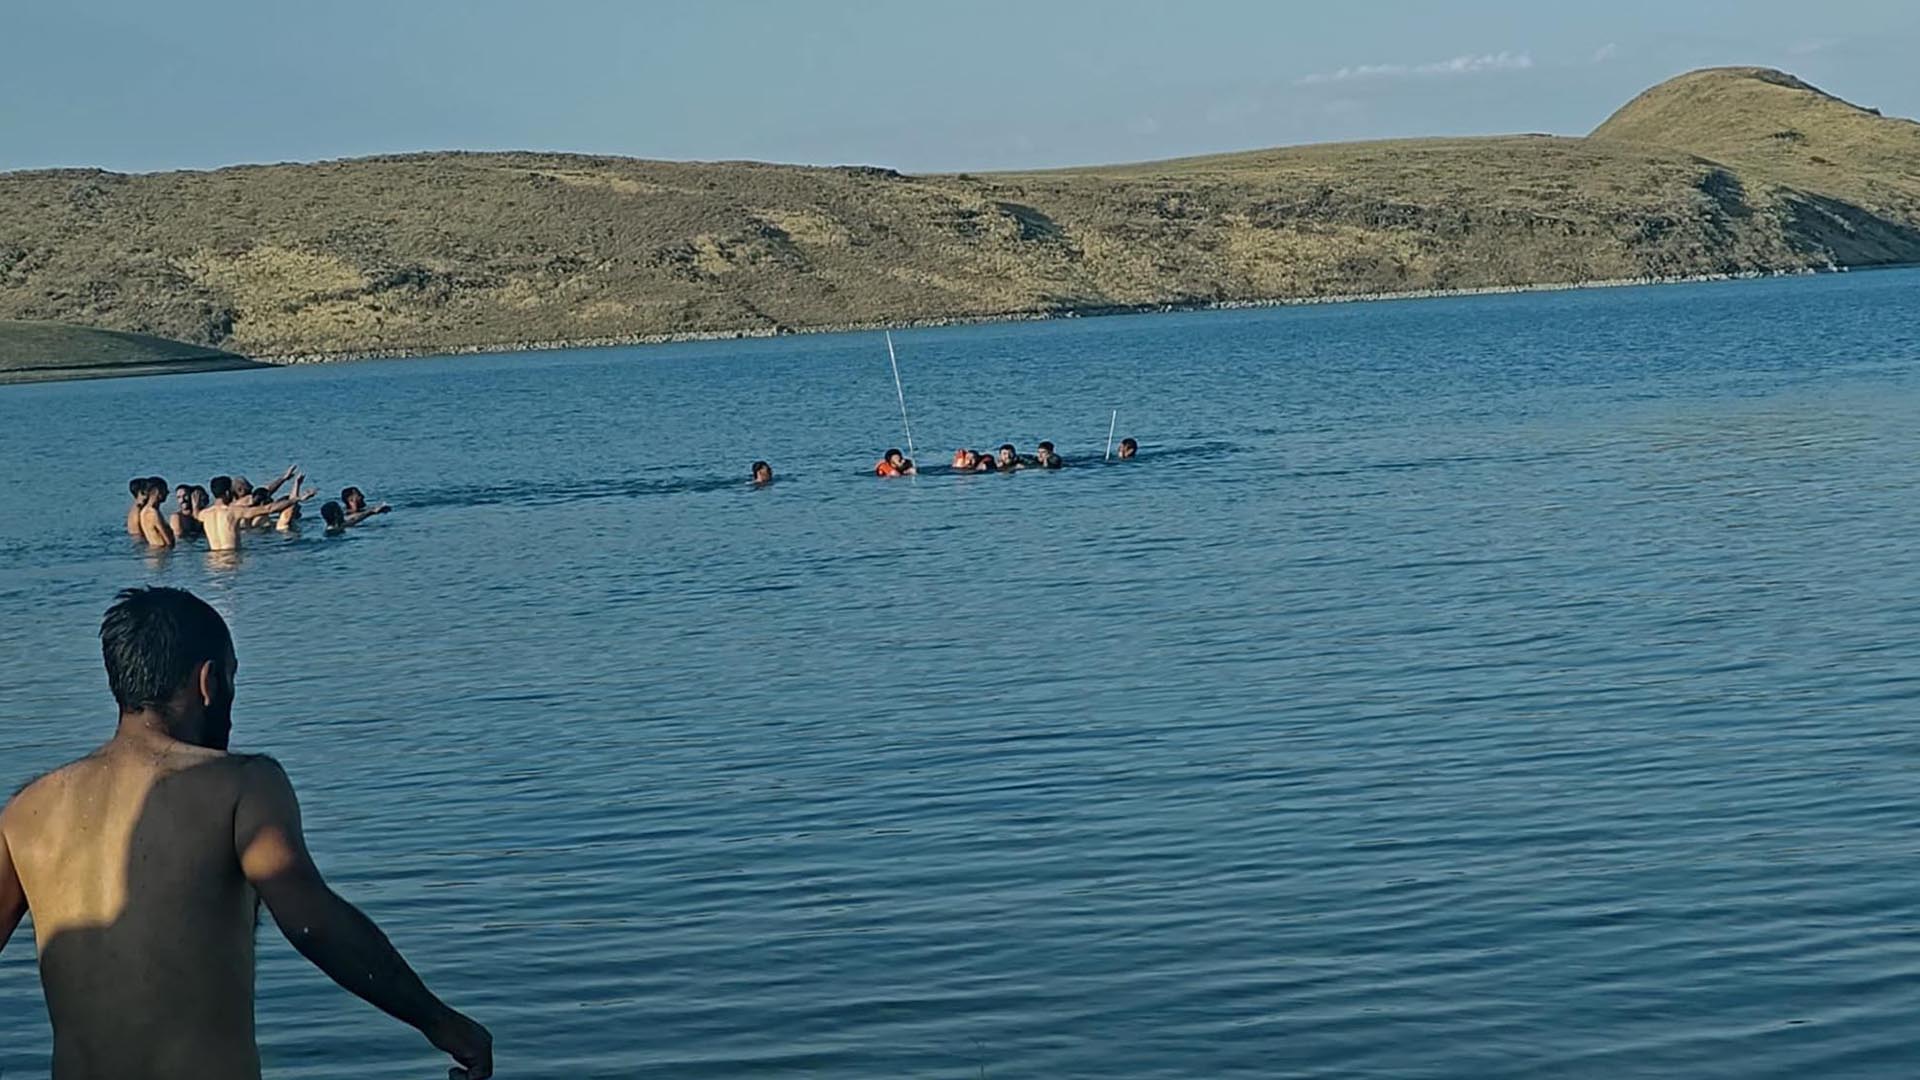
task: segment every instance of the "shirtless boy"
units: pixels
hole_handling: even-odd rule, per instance
[[[491,1038],[486,1029],[436,999],[372,921],[332,891],[307,853],[295,790],[271,757],[227,753],[237,665],[230,635],[220,616],[190,592],[154,587],[124,591],[103,620],[100,636],[108,681],[120,709],[116,734],[95,752],[28,785],[0,814],[0,948],[31,910],[54,1045],[51,1073],[59,1080],[257,1080],[261,1069],[254,1037],[255,916],[262,901],[295,948],[346,989],[419,1031],[460,1065],[450,1075],[480,1080],[492,1074]]]

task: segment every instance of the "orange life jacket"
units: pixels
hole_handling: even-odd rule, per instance
[[[877,477],[897,477],[903,474],[901,469],[884,459],[876,464],[874,471]]]

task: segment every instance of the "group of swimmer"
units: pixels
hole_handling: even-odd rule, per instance
[[[1012,443],[1003,444],[995,451],[979,451],[964,447],[955,451],[948,469],[956,473],[985,473],[1010,472],[1027,469],[1061,469],[1067,462],[1057,453],[1053,442],[1041,441],[1033,455],[1021,455]],[[888,478],[919,475],[916,464],[898,448],[889,448],[873,468],[873,476]],[[768,462],[761,460],[751,464],[751,482],[757,486],[773,482],[773,470]],[[1120,460],[1133,459],[1138,451],[1138,442],[1129,436],[1118,443],[1117,455]]]
[[[161,477],[136,477],[127,484],[132,501],[125,520],[128,534],[154,548],[170,548],[185,540],[204,539],[211,551],[237,550],[241,530],[271,527],[283,532],[294,532],[302,515],[302,505],[315,497],[318,489],[306,485],[306,476],[294,464],[269,485],[255,486],[242,475],[212,477],[207,486],[181,484],[171,489],[177,507],[169,514],[162,510],[169,497],[169,484]],[[346,487],[338,500],[324,503],[320,512],[327,534],[336,534],[392,509],[385,503],[369,506],[359,487]],[[278,494],[291,483],[287,495]]]

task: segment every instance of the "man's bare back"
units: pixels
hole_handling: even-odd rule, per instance
[[[117,737],[100,750],[29,785],[0,816],[0,835],[31,908],[46,998],[55,1033],[54,1072],[63,1077],[258,1077],[259,1065],[253,1035],[255,892],[240,869],[234,823],[246,796],[250,772],[278,771],[271,763],[164,740]]]
[[[253,1026],[254,925],[262,903],[297,950],[341,986],[416,1029],[461,1064],[451,1075],[478,1079],[491,1075],[491,1038],[483,1027],[439,1002],[370,920],[330,889],[306,850],[298,801],[284,772],[270,758],[227,754],[237,662],[223,620],[188,592],[157,588],[123,592],[101,627],[102,648],[121,718],[115,736],[97,751],[32,783],[0,811],[0,949],[30,910],[34,919],[41,975],[53,1028],[55,1080],[222,1080],[260,1076]]]

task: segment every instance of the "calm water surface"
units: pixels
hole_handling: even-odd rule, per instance
[[[0,784],[11,787],[103,740],[114,720],[92,634],[115,589],[149,581],[195,588],[229,617],[243,662],[235,747],[278,754],[301,787],[313,847],[340,889],[378,918],[438,991],[494,1028],[502,1077],[1906,1077],[1920,1057],[1920,569],[1920,273],[963,328],[896,335],[925,463],[958,446],[1054,440],[1078,466],[1058,473],[880,482],[860,474],[899,435],[894,390],[878,334],[344,366],[0,389]],[[400,509],[344,539],[257,537],[236,566],[135,552],[120,530],[128,475],[270,474],[296,459],[330,492],[353,482]],[[266,926],[262,931],[260,1034],[270,1076],[427,1078],[445,1066],[418,1038],[333,987]],[[25,928],[0,959],[0,1072],[43,1077],[50,1041]],[[1129,466],[1098,465],[1112,408],[1147,449]],[[782,475],[771,491],[738,482],[756,456]]]

